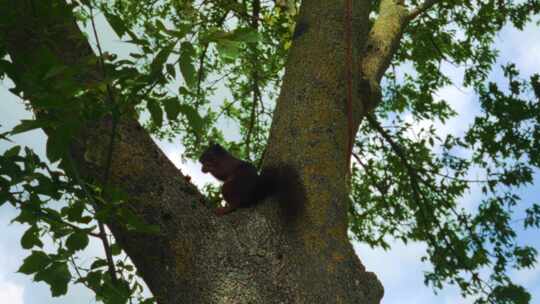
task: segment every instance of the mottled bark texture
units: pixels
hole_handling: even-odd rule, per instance
[[[266,202],[254,208],[240,210],[218,219],[200,203],[205,200],[197,190],[165,156],[133,117],[124,111],[118,126],[116,142],[113,150],[109,184],[123,190],[130,198],[127,206],[148,223],[161,226],[159,234],[137,234],[111,219],[107,223],[160,303],[379,303],[383,290],[375,275],[366,271],[353,250],[347,236],[348,181],[347,176],[347,143],[345,69],[345,1],[305,0],[302,4],[281,93],[277,103],[265,165],[286,165],[294,170],[298,177],[298,195],[290,202]],[[52,79],[49,89],[60,83],[73,81],[83,88],[100,80],[102,76],[94,54],[63,1],[0,0],[0,38],[16,68],[14,81],[38,113],[41,90],[36,90],[25,81],[35,75],[44,52],[69,67],[79,66],[78,73],[60,73]],[[364,113],[375,105],[373,93],[397,46],[404,24],[395,1],[382,1],[385,11],[368,36],[370,1],[355,0],[353,18],[355,41],[354,49],[355,83],[355,130]],[[83,178],[102,182],[110,140],[111,118],[107,116],[100,121],[89,123],[72,137],[71,156]],[[69,115],[70,107],[66,106],[56,113],[52,110],[43,111],[42,115]],[[290,204],[295,204],[295,216],[288,215]],[[370,86],[361,86],[367,80]]]
[[[403,4],[403,0],[381,0],[378,7],[379,15],[370,30],[365,53],[360,62],[360,69],[362,74],[369,85],[370,92],[366,99],[365,112],[370,112],[375,108],[380,100],[380,82],[385,72],[389,66],[393,55],[396,51],[398,47],[404,30],[409,21],[414,17]]]

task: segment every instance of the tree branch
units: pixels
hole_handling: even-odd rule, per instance
[[[366,51],[360,66],[361,73],[369,85],[369,96],[368,97],[369,103],[366,108],[364,114],[373,110],[380,101],[380,89],[379,84],[386,70],[389,66],[392,58],[398,48],[404,29],[409,21],[407,17],[408,13],[407,9],[400,1],[394,0],[381,0],[379,7],[380,14],[373,25],[369,34]]]
[[[424,202],[427,204],[427,200],[419,184],[421,184],[430,189],[433,193],[437,193],[440,191],[432,184],[423,179],[419,172],[423,168],[415,168],[409,161],[410,158],[408,153],[397,143],[393,140],[391,136],[379,123],[372,115],[368,114],[366,118],[371,127],[377,131],[381,135],[401,161],[406,168],[412,190],[413,197],[416,203],[421,216],[427,221],[429,217],[428,215],[431,215],[432,220],[440,229],[440,222],[431,214],[432,212],[425,210]],[[442,201],[444,206],[458,218],[460,217],[459,213],[456,209],[455,206],[443,199]],[[472,227],[466,224],[466,227],[472,236],[474,235],[474,231]],[[451,248],[451,245],[449,241],[445,239],[445,240]],[[438,175],[437,171],[430,174]]]
[[[200,98],[202,87],[202,83],[205,77],[204,65],[206,60],[209,47],[209,43],[207,42],[204,46],[202,51],[199,57],[199,66],[197,74],[197,98]],[[226,19],[229,13],[228,9],[223,15],[217,22],[216,25],[218,28],[222,26]]]
[[[409,12],[401,0],[381,0],[379,7],[380,14],[373,25],[369,35],[366,51],[360,66],[361,74],[369,86],[368,97],[369,102],[364,114],[369,112],[375,108],[380,101],[380,88],[379,83],[390,64],[393,56],[397,50],[404,31],[410,21],[430,9],[436,4],[443,0],[425,0],[421,5]]]
[[[407,17],[409,21],[410,21],[427,11],[431,8],[436,4],[442,2],[442,0],[425,0],[423,3],[414,9],[410,11],[409,15]]]

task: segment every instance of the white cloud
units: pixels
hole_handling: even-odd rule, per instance
[[[19,304],[24,304],[23,296],[24,288],[21,286],[10,282],[4,281],[0,281],[0,303]]]
[[[540,73],[540,62],[538,59],[538,54],[540,54],[540,40],[535,38],[538,37],[538,26],[533,23],[529,23],[522,32],[512,27],[505,27],[498,37],[498,46],[500,47],[502,60],[498,60],[503,64],[509,61],[514,62],[520,71],[527,74]]]

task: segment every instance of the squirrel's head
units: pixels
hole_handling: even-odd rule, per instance
[[[211,143],[202,154],[198,161],[202,164],[202,173],[211,173],[215,177],[220,180],[225,180],[230,174],[229,170],[230,166],[227,166],[227,161],[230,155],[228,151],[220,145],[216,143]]]

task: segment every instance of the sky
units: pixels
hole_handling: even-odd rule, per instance
[[[368,270],[376,273],[386,289],[382,304],[426,304],[430,303],[451,304],[467,304],[473,301],[461,299],[457,288],[449,286],[436,294],[423,284],[423,272],[429,269],[429,265],[419,262],[425,250],[425,245],[418,243],[405,245],[395,242],[391,250],[372,249],[364,244],[353,243],[356,252]],[[52,298],[48,286],[43,283],[33,282],[30,276],[16,273],[23,260],[29,253],[21,248],[19,240],[27,227],[9,222],[18,214],[14,208],[6,204],[0,208],[0,226],[3,230],[0,234],[0,304],[77,304],[96,303],[93,294],[80,285],[71,285],[67,295],[59,298]],[[500,51],[499,64],[514,62],[524,77],[540,72],[540,27],[531,23],[523,32],[510,28],[504,28],[497,37],[496,42]],[[459,84],[443,88],[436,93],[438,97],[446,99],[460,115],[443,125],[438,125],[438,129],[445,133],[459,134],[465,131],[478,111],[474,95],[469,89],[461,88]],[[32,115],[24,107],[21,101],[7,90],[10,86],[9,80],[0,81],[0,133],[8,131],[22,119],[31,119]],[[195,162],[181,162],[182,147],[179,141],[171,143],[157,141],[159,145],[170,159],[199,186],[213,179],[201,173],[200,168]],[[97,23],[103,48],[122,57],[126,56],[131,50],[129,45],[120,41],[102,19],[98,18]],[[525,286],[533,296],[532,304],[540,304],[540,267],[512,273],[512,277],[516,282]],[[17,135],[12,138],[15,144],[29,146],[45,160],[45,144],[46,138],[43,132],[37,130]],[[525,202],[534,201],[538,203],[539,193],[540,174],[536,174],[536,185],[520,189],[518,193]],[[540,251],[540,239],[537,231],[519,231],[519,242],[531,244]],[[102,249],[98,243],[92,242],[81,257],[81,261],[91,261],[92,256],[101,255]],[[474,208],[478,201],[479,195],[474,190],[461,200],[462,206]],[[460,76],[460,70],[449,66],[444,66],[445,71],[457,80]],[[4,141],[0,141],[0,154],[12,145]],[[500,81],[500,70],[495,70],[491,80]],[[415,128],[422,127],[416,124]]]

